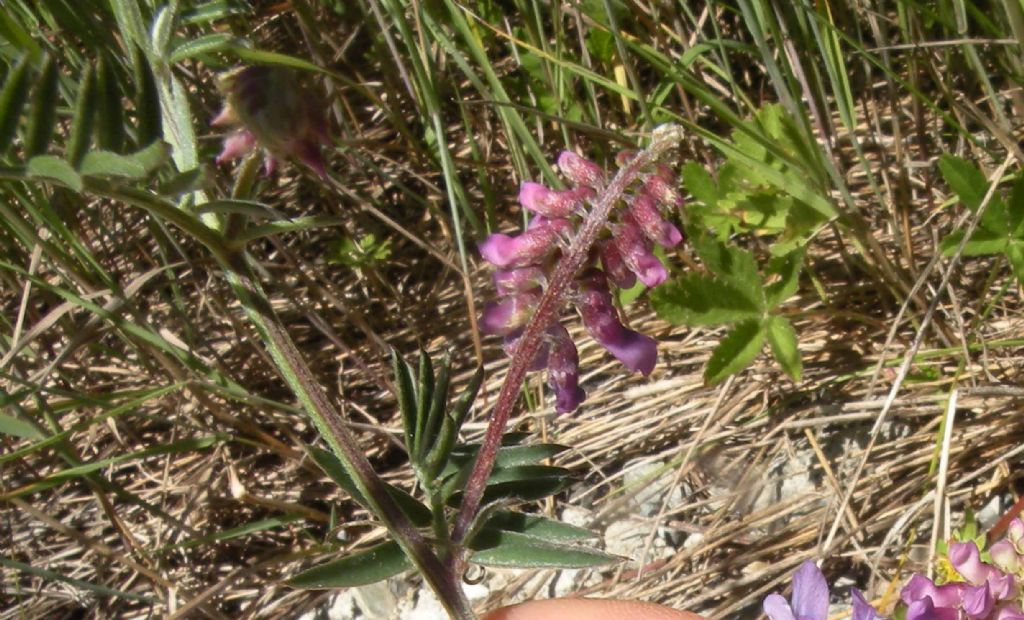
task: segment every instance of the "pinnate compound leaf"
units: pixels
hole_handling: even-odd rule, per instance
[[[599,566],[621,561],[621,558],[596,549],[580,546],[554,543],[518,533],[493,529],[486,527],[468,544],[475,551],[469,559],[474,563],[486,566],[524,568],[582,568]]]
[[[802,374],[802,363],[798,345],[798,337],[791,323],[785,318],[781,316],[773,316],[767,320],[767,337],[774,356],[787,374],[795,381],[800,381]]]
[[[946,153],[941,156],[938,163],[940,171],[947,184],[959,197],[961,202],[972,212],[977,210],[983,199],[988,187],[985,177],[979,169],[965,159]]]
[[[412,564],[396,542],[388,541],[370,548],[347,555],[339,559],[322,564],[306,570],[287,581],[288,586],[303,589],[328,589],[360,586],[381,581],[413,568]]]
[[[653,289],[651,296],[651,303],[659,317],[674,324],[697,326],[727,324],[760,318],[762,311],[758,304],[748,296],[722,281],[700,274],[692,273]]]
[[[714,350],[704,372],[704,379],[709,384],[715,384],[747,367],[754,359],[762,349],[765,338],[765,329],[760,321],[751,320],[740,323],[731,329]]]
[[[27,172],[34,177],[53,179],[76,191],[81,191],[83,186],[81,178],[68,162],[58,157],[49,155],[41,155],[29,159],[27,166]]]

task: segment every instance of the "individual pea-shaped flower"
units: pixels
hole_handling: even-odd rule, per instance
[[[598,253],[602,268],[612,284],[621,289],[628,289],[633,287],[636,282],[636,274],[632,272],[626,264],[617,246],[612,239],[599,242],[599,246]]]
[[[585,398],[586,394],[579,386],[579,361],[577,349],[568,332],[559,322],[548,328],[546,340],[549,345],[548,362],[548,382],[555,395],[556,403],[555,408],[558,413],[570,412],[576,409]]]
[[[852,602],[852,611],[851,620],[881,620],[881,617],[873,607],[864,597],[862,593],[856,588],[851,588]]]
[[[536,218],[527,230],[516,236],[497,233],[491,235],[479,245],[479,249],[485,260],[500,268],[513,268],[540,264],[558,248],[561,237],[570,230],[572,225],[568,220],[560,219]]]
[[[665,248],[673,248],[682,241],[682,235],[678,228],[663,218],[657,207],[655,199],[646,193],[640,193],[630,201],[626,214],[630,221],[638,226],[649,240]]]
[[[294,157],[312,169],[322,178],[326,178],[326,168],[320,147],[329,143],[321,102],[309,90],[301,87],[293,71],[281,67],[257,65],[239,69],[219,76],[219,85],[225,96],[226,102],[221,112],[211,123],[215,126],[238,126],[237,132],[225,139],[223,149],[217,159],[218,163],[240,157],[260,146],[266,151],[265,165],[268,173],[272,173],[278,158]]]
[[[597,269],[589,269],[579,277],[576,305],[582,317],[585,326],[592,337],[628,368],[632,371],[647,375],[653,370],[657,359],[657,348],[654,339],[627,328],[620,321],[612,301],[605,274]]]
[[[634,272],[643,284],[652,288],[661,284],[667,280],[668,273],[663,264],[651,251],[651,245],[638,226],[631,222],[627,221],[615,226],[612,233],[614,242],[627,267]]]
[[[498,302],[489,303],[485,307],[481,321],[481,328],[484,332],[502,335],[508,335],[522,327],[528,320],[540,299],[541,295],[539,288],[513,294]]]

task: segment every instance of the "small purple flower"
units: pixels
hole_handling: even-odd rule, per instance
[[[980,585],[986,583],[994,568],[981,561],[979,549],[973,541],[966,542],[954,542],[949,546],[948,557],[950,562],[960,575],[973,585]]]
[[[1024,620],[1024,613],[1018,605],[1006,605],[997,610],[995,620]]]
[[[547,331],[547,342],[549,343],[548,368],[549,373],[548,380],[556,399],[556,412],[561,413],[570,412],[576,409],[586,396],[585,392],[579,387],[579,361],[577,349],[568,332],[561,324],[556,323]]]
[[[621,289],[628,289],[633,287],[636,282],[636,274],[631,271],[626,264],[616,244],[612,240],[607,240],[600,243],[598,251],[602,267],[611,282],[617,287]]]
[[[592,268],[579,277],[577,307],[582,316],[584,324],[591,336],[628,368],[632,371],[647,375],[653,370],[657,357],[656,342],[651,338],[623,326],[617,315],[604,273]]]
[[[913,603],[927,599],[936,607],[956,609],[960,603],[965,585],[961,583],[951,583],[939,586],[923,575],[915,573],[902,589],[900,595],[903,602],[909,606]]]
[[[668,273],[661,261],[652,253],[650,244],[637,225],[625,222],[615,227],[613,234],[613,238],[618,250],[628,268],[647,286],[653,288],[667,281]]]
[[[813,561],[807,560],[799,568],[793,578],[793,592],[791,600],[787,601],[779,594],[771,594],[763,600],[763,610],[771,620],[827,620],[828,616],[829,596],[829,591],[827,583],[823,575]]]
[[[852,600],[852,615],[851,620],[882,620],[876,611],[864,597],[860,590],[856,588],[851,588]]]
[[[672,185],[675,183],[674,176],[666,178],[664,174],[655,174],[648,177],[643,187],[643,191],[650,195],[663,205],[667,207],[679,207],[683,206],[684,202],[678,191]]]
[[[531,266],[508,270],[499,270],[494,272],[493,277],[496,289],[502,296],[525,291],[530,289],[544,286],[546,282],[546,276],[541,268]]]
[[[639,227],[647,238],[653,242],[666,248],[673,248],[682,241],[682,235],[678,228],[664,219],[658,209],[654,198],[645,193],[641,193],[633,198],[626,213],[629,219]]]

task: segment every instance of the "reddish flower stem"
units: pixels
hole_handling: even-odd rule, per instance
[[[520,338],[488,424],[483,441],[464,491],[464,497],[452,531],[452,542],[457,546],[461,545],[469,532],[479,508],[507,423],[517,404],[519,390],[541,345],[544,332],[560,314],[574,278],[587,261],[592,247],[605,225],[612,210],[643,169],[658,160],[665,151],[679,143],[682,138],[682,127],[667,124],[654,130],[651,144],[619,170],[617,174],[598,196],[593,208],[585,219],[572,243],[558,263],[535,312]],[[464,556],[449,558],[460,571],[465,561]]]

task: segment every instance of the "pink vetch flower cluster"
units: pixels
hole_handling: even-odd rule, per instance
[[[222,149],[215,161],[221,163],[242,157],[259,147],[265,151],[264,167],[268,175],[273,173],[279,160],[293,157],[309,167],[323,179],[327,176],[321,147],[330,143],[327,133],[327,125],[319,98],[307,89],[302,89],[293,71],[281,67],[256,65],[229,72],[219,77],[220,87],[225,96],[226,102],[220,113],[211,121],[211,125],[235,127],[236,131],[225,138]]]
[[[661,210],[682,205],[674,170],[658,163],[641,177],[638,186],[623,196],[624,208],[616,211],[617,216],[605,224],[607,232],[595,244],[589,262],[576,277],[571,298],[589,334],[630,370],[647,376],[653,369],[657,359],[656,341],[624,326],[613,303],[612,288],[631,288],[638,280],[650,288],[665,282],[669,273],[653,252],[654,244],[670,249],[684,240],[680,230],[664,218]],[[547,277],[565,249],[572,234],[581,223],[588,205],[599,199],[607,181],[603,168],[567,150],[558,156],[558,167],[573,187],[559,191],[534,182],[522,183],[518,201],[534,215],[526,231],[518,235],[492,234],[479,247],[483,258],[498,268],[493,277],[500,300],[485,307],[481,323],[482,330],[505,337],[505,347],[510,356],[514,353],[518,338],[540,300],[547,283]],[[586,396],[579,384],[579,361],[576,347],[564,326],[557,322],[547,330],[545,341],[531,369],[549,369],[548,382],[554,394],[557,413],[574,411]],[[633,154],[620,154],[619,165],[627,163]]]
[[[1013,520],[1008,529],[1007,537],[993,544],[989,551],[991,562],[983,561],[978,547],[972,541],[950,543],[947,555],[949,563],[956,573],[946,584],[938,585],[923,575],[915,574],[901,590],[901,599],[907,607],[905,620],[1024,620],[1024,612],[1021,607],[1020,579],[1024,576],[1024,523],[1019,518]]]

